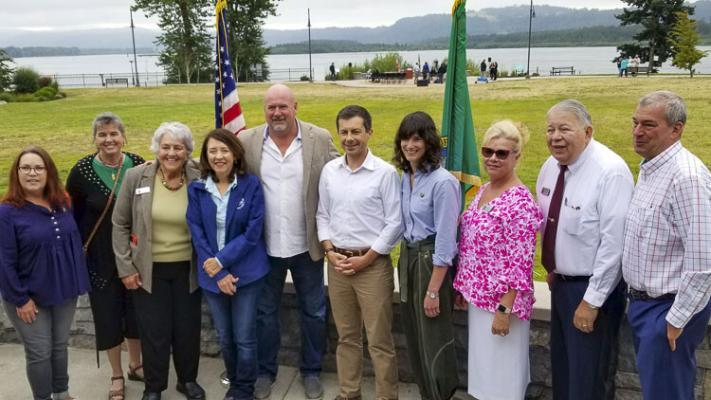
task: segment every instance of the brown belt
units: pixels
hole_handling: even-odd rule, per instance
[[[334,246],[334,251],[337,253],[350,257],[364,256],[370,249],[371,248],[359,249],[345,249],[339,248]]]

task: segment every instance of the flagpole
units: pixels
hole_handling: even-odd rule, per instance
[[[529,23],[528,44],[528,49],[527,70],[526,79],[530,79],[530,62],[531,40],[532,25],[533,11],[533,0],[530,1],[529,19]]]
[[[308,39],[309,61],[309,73],[310,81],[313,82],[312,56],[311,49],[311,31],[310,12],[310,8],[307,8],[308,22],[307,27],[308,25]]]

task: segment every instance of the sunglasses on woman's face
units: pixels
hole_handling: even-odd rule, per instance
[[[481,153],[484,158],[491,158],[494,154],[498,160],[505,160],[511,154],[511,150],[502,150],[504,149],[495,150],[491,148],[487,147],[482,147],[481,149]]]

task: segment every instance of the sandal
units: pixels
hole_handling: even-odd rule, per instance
[[[131,367],[130,363],[128,367],[129,369],[127,376],[129,380],[133,381],[137,381],[144,382],[144,377],[141,373],[140,375],[136,372],[143,369],[143,366],[139,364],[139,365],[135,367]]]
[[[125,381],[123,376],[120,376],[116,377],[111,377],[111,382],[113,387],[114,380],[115,381],[121,380],[122,384],[120,389],[110,389],[108,393],[108,400],[124,400],[125,394]]]

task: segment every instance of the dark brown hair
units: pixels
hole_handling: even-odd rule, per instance
[[[434,121],[426,112],[418,111],[405,116],[402,121],[395,136],[394,145],[394,154],[393,161],[397,167],[408,173],[413,173],[410,163],[405,157],[401,146],[401,142],[410,138],[414,135],[419,136],[425,143],[425,152],[418,168],[421,172],[428,172],[438,168],[441,163],[441,158],[442,150],[441,139],[438,133]]]
[[[43,149],[37,146],[27,146],[16,157],[10,169],[9,183],[7,191],[2,199],[2,203],[6,203],[11,204],[17,207],[22,207],[27,203],[26,195],[19,181],[19,169],[20,159],[26,154],[36,154],[42,159],[45,166],[46,180],[46,184],[43,193],[44,199],[48,201],[53,208],[69,207],[70,203],[69,198],[59,178],[58,171],[54,162],[48,153]]]
[[[226,145],[232,154],[234,158],[233,166],[228,178],[231,182],[233,176],[236,174],[240,176],[245,174],[246,168],[244,158],[245,153],[243,147],[240,142],[231,131],[222,128],[218,128],[209,132],[206,136],[203,142],[200,157],[200,165],[201,175],[204,180],[209,174],[215,182],[219,181],[210,165],[208,159],[208,153],[207,144],[210,139],[216,140]]]
[[[372,118],[368,110],[361,106],[357,105],[348,105],[341,109],[337,115],[336,120],[337,129],[339,126],[339,120],[349,120],[355,117],[361,117],[363,120],[363,126],[366,131],[370,132],[372,127]]]

